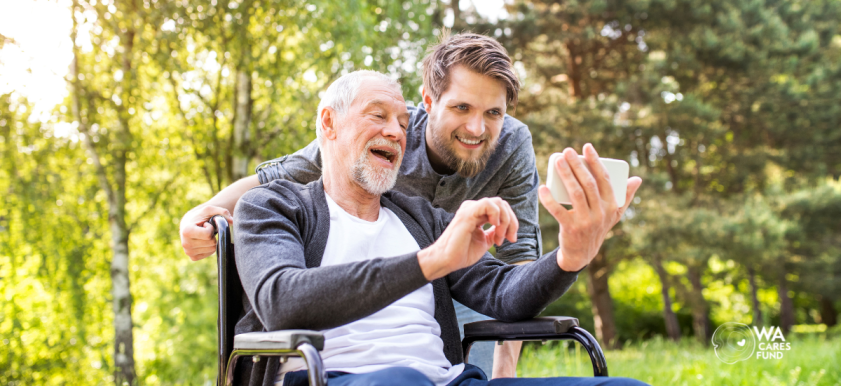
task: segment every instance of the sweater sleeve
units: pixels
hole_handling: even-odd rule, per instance
[[[313,211],[291,184],[275,182],[251,190],[240,199],[235,211],[234,231],[236,264],[244,290],[256,314],[267,330],[292,329],[308,329],[319,330],[337,327],[371,315],[427,283],[418,263],[417,252],[395,257],[370,259],[366,261],[322,267],[307,268],[305,261],[305,240],[328,237],[327,233],[307,235],[307,222],[315,222]]]
[[[518,220],[519,224],[517,235],[517,242],[513,243],[506,240],[496,248],[496,258],[510,264],[538,259],[542,252],[540,229],[538,223],[538,189],[540,182],[533,149],[531,136],[526,128],[523,135],[524,139],[510,158],[506,169],[511,170],[497,193],[497,195],[510,205]]]
[[[260,184],[265,184],[275,180],[283,179],[301,184],[307,184],[322,177],[322,170],[320,150],[317,140],[313,140],[309,145],[301,149],[290,155],[285,155],[279,158],[264,162],[257,166],[256,171]]]
[[[566,272],[557,265],[557,249],[540,257],[537,261],[523,265],[509,265],[491,257],[489,253],[472,266],[453,272],[447,278],[453,298],[459,302],[480,313],[505,322],[512,322],[535,317],[552,302],[565,293],[577,279],[579,272]]]

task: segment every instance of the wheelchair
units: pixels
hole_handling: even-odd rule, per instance
[[[209,220],[217,232],[218,299],[218,365],[217,386],[228,386],[233,384],[235,368],[240,357],[249,356],[256,362],[262,357],[279,356],[282,361],[287,357],[302,357],[306,364],[310,386],[325,386],[327,382],[326,370],[319,353],[324,347],[324,338],[321,332],[309,330],[286,330],[266,332],[254,332],[235,335],[234,330],[242,309],[243,290],[236,267],[230,229],[226,219],[221,216],[215,216]],[[507,323],[491,320],[465,324],[462,346],[466,363],[472,344],[478,341],[496,341],[500,343],[507,340],[533,341],[572,340],[579,342],[586,350],[591,360],[595,376],[609,376],[603,351],[595,338],[580,326],[576,318],[561,316],[552,316],[511,323]]]

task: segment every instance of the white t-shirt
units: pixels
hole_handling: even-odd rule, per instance
[[[323,331],[326,345],[321,353],[327,371],[338,371],[350,373],[367,373],[393,367],[410,367],[424,374],[437,385],[446,385],[464,371],[464,364],[452,366],[444,354],[440,327],[434,317],[435,305],[432,284],[427,284],[370,316],[336,328]],[[366,260],[379,257],[393,257],[420,250],[419,245],[397,216],[387,208],[381,207],[376,222],[369,222],[348,214],[327,195],[327,199],[330,215],[330,230],[321,266],[335,265]],[[286,372],[301,370],[306,366],[301,358],[291,358],[280,368],[279,381]]]

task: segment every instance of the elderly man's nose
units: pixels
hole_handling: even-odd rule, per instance
[[[398,140],[404,135],[404,133],[399,121],[395,118],[390,120],[383,129],[382,135],[385,137],[391,137]]]

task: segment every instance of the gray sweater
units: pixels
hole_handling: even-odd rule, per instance
[[[250,190],[240,199],[235,210],[234,232],[236,264],[246,297],[244,315],[237,324],[236,333],[290,329],[320,330],[334,328],[369,316],[428,283],[420,268],[416,252],[400,256],[377,258],[365,261],[320,267],[330,227],[329,212],[321,179],[303,186],[282,179]],[[562,295],[577,278],[578,272],[565,272],[557,266],[555,250],[526,265],[506,265],[487,253],[475,264],[433,281],[436,320],[440,325],[445,357],[454,365],[464,362],[452,298],[481,313],[503,321],[517,321],[535,317],[550,303]],[[380,203],[398,216],[421,248],[429,247],[441,234],[454,216],[441,209],[433,208],[426,200],[390,191],[382,196]],[[242,361],[237,370],[237,384],[271,385],[279,366],[275,358],[252,366],[252,361]]]

